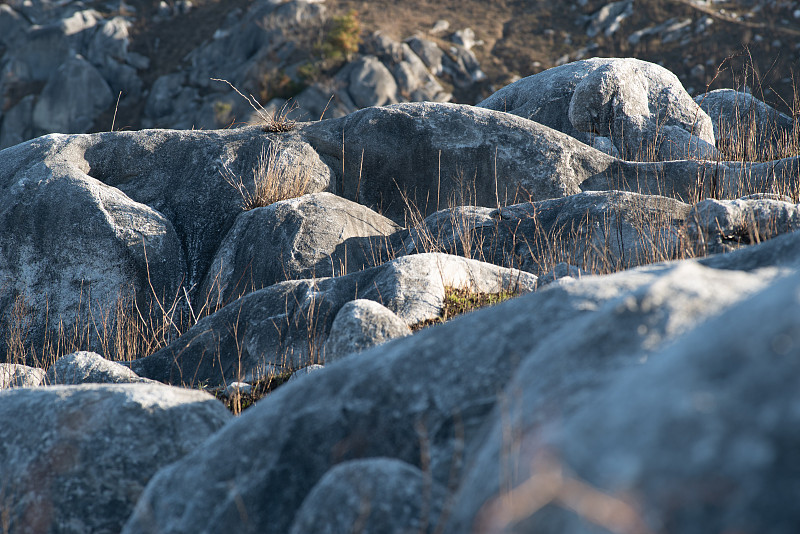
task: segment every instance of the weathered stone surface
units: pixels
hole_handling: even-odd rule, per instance
[[[398,85],[391,73],[382,62],[373,56],[366,56],[349,65],[347,70],[349,83],[348,90],[350,96],[355,105],[361,108],[397,103]]]
[[[745,145],[749,150],[763,152],[750,155],[765,159],[775,159],[779,147],[791,139],[793,128],[793,119],[773,108],[749,94],[730,89],[718,89],[713,91],[696,96],[694,100],[711,117],[717,143],[724,143]]]
[[[0,495],[3,503],[4,525],[11,532],[27,533],[42,532],[119,532],[148,480],[162,467],[185,455],[233,417],[222,404],[205,393],[159,385],[127,384],[112,385],[57,386],[31,389],[13,389],[0,392]]]
[[[674,258],[685,244],[682,239],[681,227],[688,215],[691,206],[670,198],[617,191],[580,193],[563,198],[506,206],[498,210],[469,206],[443,210],[426,218],[423,225],[411,229],[405,240],[405,252],[434,250],[461,255],[504,266],[518,268],[539,275],[546,273],[559,263],[568,262],[588,272],[601,273]]]
[[[444,490],[438,486],[434,486],[420,469],[407,463],[387,458],[346,461],[328,471],[309,494],[298,511],[290,532],[292,534],[305,534],[311,532],[322,534],[337,534],[348,531],[402,534],[434,532],[441,511],[437,505],[442,503]]]
[[[57,360],[48,368],[45,380],[45,384],[52,385],[103,384],[132,383],[148,382],[152,381],[138,377],[133,371],[121,364],[107,360],[95,352],[79,351],[62,357]]]
[[[4,389],[16,387],[32,387],[41,385],[45,376],[45,371],[42,369],[19,364],[5,363],[0,363],[0,389]]]
[[[611,497],[610,506],[627,511],[616,526],[634,530],[656,530],[688,532],[758,531],[793,532],[800,520],[790,496],[800,491],[794,458],[798,435],[797,392],[791,381],[798,371],[800,299],[800,279],[796,273],[757,291],[712,319],[699,325],[672,345],[651,354],[644,366],[631,361],[622,366],[608,364],[629,352],[624,350],[603,357],[604,377],[575,388],[575,379],[562,372],[560,388],[534,382],[544,370],[530,359],[521,368],[517,385],[527,383],[523,397],[505,420],[517,430],[519,455],[507,483],[513,489],[536,477],[563,470],[564,478],[548,478],[553,483],[544,500],[553,506],[514,514],[513,531],[562,532],[598,532],[587,510],[577,514],[564,508],[577,499],[574,489]],[[485,474],[496,471],[502,430],[497,426],[463,484],[449,532],[500,532],[510,522],[510,513],[487,487]],[[562,403],[564,387],[571,382],[572,402]],[[546,422],[541,414],[549,409],[560,415]],[[580,367],[588,372],[586,361]]]
[[[181,245],[171,223],[160,212],[133,200],[122,192],[86,174],[95,170],[77,161],[50,161],[50,165],[40,160],[15,173],[0,173],[6,180],[0,186],[0,251],[0,309],[4,331],[16,331],[38,351],[43,350],[47,339],[55,340],[60,326],[68,331],[72,327],[88,331],[90,347],[99,347],[94,328],[85,328],[91,324],[113,324],[118,304],[139,297],[145,315],[150,309],[147,304],[153,293],[160,299],[173,295],[184,277],[185,267]],[[57,144],[69,138],[55,136],[29,145],[17,145],[26,154],[15,158],[15,148],[4,151],[4,166],[8,168],[33,152],[46,159],[42,145]],[[1,348],[5,362],[8,339],[4,337]]]
[[[755,196],[732,200],[724,200],[706,199],[693,206],[687,218],[689,234],[699,247],[705,248],[710,253],[726,252],[744,245],[762,242],[784,233],[793,232],[800,229],[800,206],[782,199]]]
[[[345,304],[338,312],[332,324],[329,336],[325,348],[325,362],[329,363],[353,353],[357,353],[395,338],[408,336],[412,333],[408,325],[388,309],[377,302],[365,299],[356,299]]]
[[[522,481],[532,458],[526,454],[538,446],[537,429],[552,430],[557,438],[566,418],[581,414],[580,422],[592,419],[595,430],[565,434],[571,441],[554,441],[572,454],[580,446],[582,478],[591,477],[592,440],[599,437],[604,445],[627,439],[633,425],[610,437],[600,427],[604,412],[593,409],[594,399],[611,390],[616,378],[666,359],[658,352],[697,326],[773,283],[797,257],[800,236],[791,234],[751,248],[721,256],[726,264],[714,269],[694,261],[657,265],[550,287],[350,357],[278,390],[267,401],[255,406],[189,456],[161,471],[148,487],[124,532],[150,532],[157,525],[168,525],[176,532],[209,532],[234,526],[244,532],[286,532],[309,492],[331,467],[348,460],[387,456],[419,466],[422,442],[433,481],[446,486],[448,480],[460,488],[451,501],[455,505],[446,532],[485,532],[474,525],[482,506],[495,496],[503,479],[513,488]],[[658,411],[638,410],[636,402],[618,406],[620,425],[651,418],[648,427],[659,428]],[[507,471],[502,460],[508,452],[508,427],[520,432],[531,445],[518,449],[522,463],[511,460]],[[670,395],[671,373],[658,375],[663,393],[656,401],[680,406],[686,394]],[[232,457],[223,449],[235,438],[242,451],[258,451]],[[711,340],[727,330],[720,324],[702,334]],[[644,456],[640,449],[624,446],[639,458],[657,461],[660,455]],[[466,471],[454,460],[464,448]],[[497,403],[497,388],[504,388],[506,402]],[[748,272],[735,269],[770,266],[779,267]],[[271,443],[271,454],[265,454],[258,444]],[[681,365],[692,375],[690,362],[682,360]],[[248,509],[246,523],[237,510]],[[713,345],[703,346],[703,352],[714,353]],[[687,435],[672,429],[675,440]],[[619,389],[619,399],[624,399],[627,388]],[[647,387],[635,389],[646,396]],[[751,355],[759,351],[748,345]]]
[[[23,195],[21,185],[42,180],[42,202],[58,203],[59,209],[70,213],[63,199],[46,191],[55,189],[58,182],[50,176],[74,175],[114,197],[122,196],[126,203],[139,203],[169,221],[178,237],[184,255],[187,275],[183,281],[187,289],[201,284],[223,237],[241,212],[241,195],[222,177],[226,168],[252,192],[262,153],[272,146],[279,156],[279,165],[303,165],[311,175],[309,193],[333,188],[331,171],[310,146],[293,135],[267,135],[257,127],[212,132],[157,130],[66,136],[47,136],[7,150],[0,161],[0,195]],[[14,202],[4,200],[1,209],[12,210]],[[96,246],[82,247],[82,254],[95,250]],[[23,229],[15,223],[16,233]],[[86,231],[85,224],[77,230]]]
[[[106,82],[94,66],[80,56],[74,56],[58,68],[45,86],[33,110],[33,122],[35,127],[47,133],[53,132],[66,133],[83,133],[91,127],[96,117],[114,102],[111,90]]]
[[[329,193],[317,193],[275,203],[266,207],[253,209],[239,215],[220,246],[201,289],[201,293],[210,295],[211,306],[221,305],[255,289],[260,289],[285,280],[339,276],[381,264],[393,256],[392,236],[400,229],[392,221],[360,205]]]
[[[676,76],[660,66],[634,59],[602,59],[597,58],[571,63],[530,76],[503,88],[482,102],[478,106],[510,113],[536,121],[572,136],[586,143],[591,143],[592,134],[611,136],[622,157],[629,160],[660,160],[683,159],[689,156],[703,158],[713,154],[714,136],[712,122],[686,92]]]
[[[300,132],[320,153],[337,160],[332,166],[337,173],[344,169],[341,184],[341,195],[374,208],[393,220],[402,221],[406,207],[403,194],[426,216],[454,199],[457,205],[468,203],[491,206],[511,201],[519,195],[531,196],[535,199],[559,197],[579,192],[581,183],[591,176],[604,174],[616,160],[578,142],[574,139],[533,122],[510,115],[473,107],[426,102],[360,110],[344,118],[303,126]]]
[[[476,292],[497,293],[505,290],[530,291],[535,287],[535,275],[446,254],[420,254],[399,258],[377,267],[339,277],[284,282],[248,294],[200,321],[178,340],[152,355],[132,362],[131,369],[140,376],[172,384],[194,384],[204,382],[211,386],[242,380],[249,382],[261,376],[266,376],[276,367],[288,366],[294,368],[324,360],[323,348],[335,316],[344,304],[357,298],[373,300],[384,305],[409,326],[439,316],[443,308],[446,287],[469,288]]]

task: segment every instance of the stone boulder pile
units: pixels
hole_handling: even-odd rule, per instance
[[[796,532],[800,526],[795,496],[800,494],[800,396],[794,380],[800,370],[800,157],[763,161],[720,161],[710,117],[655,65],[623,59],[573,63],[502,89],[482,107],[431,102],[390,104],[272,132],[258,126],[207,131],[154,130],[42,136],[0,151],[0,518],[9,532],[276,532],[576,533],[617,532]],[[403,73],[420,43],[394,46],[377,35],[382,52],[361,62],[373,72]],[[630,161],[614,127],[653,144],[654,161]],[[571,122],[548,125],[531,119],[549,97]],[[621,158],[588,145],[591,127],[607,137]],[[272,198],[268,185],[299,185],[293,198]],[[452,306],[475,307],[479,301],[500,303],[450,319]],[[651,136],[655,120],[663,121],[670,137]],[[279,3],[263,13],[286,16],[289,3]],[[733,121],[733,111],[722,105],[710,111]],[[514,102],[509,110],[494,109],[504,97]],[[272,388],[253,405],[241,401]],[[392,72],[383,54],[399,60]],[[321,6],[305,3],[309,17]]]

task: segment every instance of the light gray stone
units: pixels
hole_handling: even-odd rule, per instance
[[[360,202],[402,224],[408,206],[403,196],[425,216],[447,205],[453,198],[458,205],[465,203],[496,207],[500,203],[512,202],[519,195],[536,200],[563,196],[580,192],[580,184],[592,176],[604,177],[616,160],[578,142],[570,137],[533,122],[506,114],[469,106],[423,102],[360,110],[346,117],[303,126],[299,131],[322,155],[339,160],[331,167],[338,173],[342,171],[340,195]]]
[[[79,351],[62,357],[57,360],[48,368],[45,380],[46,385],[54,385],[101,384],[136,383],[152,381],[140,378],[126,366],[107,360],[95,352]]]
[[[624,159],[633,160],[668,160],[694,158],[713,159],[716,154],[713,126],[710,119],[694,102],[673,73],[657,65],[633,59],[613,59],[609,60],[587,60],[595,63],[590,71],[576,85],[569,104],[569,120],[576,129],[611,137]]]
[[[729,89],[718,89],[695,97],[695,102],[711,117],[714,128],[714,133],[718,143],[725,142],[733,145],[744,144],[757,151],[763,151],[763,154],[751,154],[760,159],[774,159],[779,147],[786,144],[791,137],[794,124],[792,118],[778,111],[749,94]]]
[[[50,77],[33,109],[33,125],[44,132],[75,133],[83,133],[90,129],[96,117],[114,103],[114,99],[111,90],[106,82],[97,70],[81,56],[74,56],[66,61]]]
[[[329,336],[325,348],[325,362],[330,363],[351,354],[362,352],[367,349],[393,339],[411,335],[411,330],[408,325],[387,308],[377,302],[365,299],[356,299],[345,304],[338,312],[332,324]]]
[[[330,469],[309,494],[298,511],[289,534],[302,534],[313,532],[320,534],[336,534],[353,529],[360,532],[379,532],[387,534],[404,534],[434,532],[441,510],[439,506],[443,501],[444,490],[431,482],[419,468],[404,462],[388,458],[373,458],[342,463]]]
[[[651,158],[666,160],[713,155],[714,143],[713,126],[710,119],[689,96],[676,76],[659,65],[633,59],[605,59],[595,58],[567,64],[522,79],[498,91],[482,102],[478,106],[512,113],[539,122],[586,142],[590,142],[590,133],[611,137],[624,159],[646,159],[648,146]]]
[[[391,457],[419,467],[423,445],[433,483],[460,488],[450,501],[454,506],[445,532],[471,532],[480,508],[495,495],[506,471],[513,488],[530,462],[501,464],[509,451],[508,428],[531,437],[547,421],[557,430],[568,416],[594,404],[592,393],[610,386],[618,375],[655,361],[657,352],[700,324],[768,286],[784,271],[779,262],[797,261],[800,235],[790,234],[758,246],[725,255],[726,269],[711,268],[694,261],[651,266],[604,277],[589,277],[512,300],[345,359],[299,381],[281,387],[268,401],[255,406],[188,456],[161,471],[149,485],[123,532],[131,534],[169,525],[176,532],[207,532],[234,527],[244,532],[287,532],[308,494],[334,465],[359,458]],[[576,433],[569,446],[582,448],[585,459],[592,457],[592,439],[606,432]],[[618,412],[658,420],[653,411],[638,411],[637,404],[628,402]],[[235,436],[243,454],[232,457],[223,447]],[[687,397],[664,394],[660,399],[674,405]],[[774,268],[748,272],[734,270],[758,264]],[[605,418],[599,410],[591,412],[596,426]],[[769,246],[783,240],[782,255]],[[245,522],[239,512],[243,506],[249,513]],[[269,455],[259,444],[271,442]],[[624,440],[628,434],[618,432],[613,439]],[[721,325],[709,331],[722,336]],[[661,375],[662,388],[672,383]],[[319,509],[320,516],[337,512]],[[499,387],[506,391],[497,402]],[[686,433],[673,432],[677,440]]]
[[[329,193],[318,193],[278,202],[266,207],[253,209],[239,215],[230,231],[223,239],[201,288],[201,294],[209,295],[211,307],[219,306],[255,289],[259,289],[287,280],[334,276],[339,276],[381,264],[394,256],[393,234],[399,231],[399,227],[388,219],[358,204]],[[288,166],[302,166],[303,162],[284,162]]]
[[[483,42],[476,40],[475,31],[468,27],[461,30],[458,30],[452,35],[451,40],[456,44],[468,50]]]
[[[740,530],[790,533],[800,522],[790,497],[800,491],[792,462],[798,437],[798,397],[791,378],[796,375],[800,348],[800,279],[796,272],[763,288],[763,282],[749,289],[746,297],[720,311],[718,316],[699,324],[676,342],[649,355],[646,364],[630,361],[615,371],[604,361],[604,378],[582,386],[583,393],[573,394],[574,401],[565,406],[554,388],[528,386],[518,406],[506,419],[517,432],[519,454],[507,483],[512,487],[554,468],[565,474],[564,483],[553,488],[553,506],[523,514],[507,528],[510,510],[502,505],[499,495],[487,490],[486,461],[495,462],[489,469],[496,472],[500,428],[495,428],[491,446],[482,451],[463,486],[464,494],[455,496],[454,520],[447,532],[480,531],[599,532],[585,512],[576,514],[555,502],[575,502],[568,485],[575,480],[592,493],[609,497],[617,510],[637,510],[620,519],[627,529],[662,529],[692,533]],[[519,384],[542,375],[543,369],[525,365],[519,376]],[[546,423],[537,415],[548,406],[558,406],[559,417]],[[614,355],[605,354],[603,360],[619,360],[627,351],[616,350]],[[483,503],[483,515],[476,517],[475,510]],[[706,295],[706,300],[719,302],[717,296]],[[562,373],[563,383],[575,380]],[[731,293],[718,286],[719,293]],[[561,355],[548,354],[551,360]]]
[[[59,328],[86,331],[90,348],[99,349],[101,324],[113,325],[119,302],[130,304],[135,297],[140,299],[142,313],[149,317],[149,301],[154,293],[160,299],[174,295],[185,276],[185,263],[180,241],[171,223],[161,213],[132,199],[119,190],[101,182],[86,173],[98,174],[98,169],[83,163],[40,150],[43,145],[67,143],[70,137],[54,135],[11,148],[3,151],[5,168],[12,167],[11,172],[1,174],[4,178],[0,208],[0,310],[3,329],[18,329],[38,354],[44,348],[48,339],[56,339]],[[8,347],[5,338],[0,349],[4,362]],[[23,164],[15,174],[12,164]],[[24,165],[25,157],[33,160]]]
[[[446,254],[417,254],[400,258],[366,270],[339,277],[284,282],[247,294],[200,321],[173,343],[152,355],[131,362],[131,369],[140,376],[172,384],[206,383],[212,387],[238,380],[250,382],[286,366],[297,368],[324,360],[323,349],[334,318],[344,304],[357,298],[373,300],[384,305],[408,325],[439,317],[443,308],[446,288],[467,288],[479,293],[498,293],[504,291],[526,292],[534,289],[536,277],[527,273]]]
[[[458,207],[440,211],[426,218],[423,225],[411,229],[404,241],[406,253],[434,250],[469,257],[507,267],[518,268],[539,275],[549,272],[557,263],[568,262],[590,273],[604,273],[676,257],[687,244],[682,234],[682,227],[689,214],[690,206],[672,198],[617,191],[587,192],[561,198],[506,206],[498,210],[469,206]]]
[[[173,261],[184,261],[186,275],[182,284],[197,291],[204,278],[221,241],[241,211],[241,196],[222,175],[226,168],[252,192],[255,184],[254,169],[258,168],[260,155],[272,146],[282,161],[301,163],[311,174],[309,193],[335,188],[331,171],[310,146],[291,132],[283,135],[268,135],[257,127],[232,130],[202,131],[152,130],[68,136],[51,135],[8,149],[0,160],[0,188],[5,196],[13,193],[18,199],[27,198],[22,184],[40,184],[42,203],[57,205],[53,213],[69,210],[69,205],[53,194],[62,180],[53,177],[71,176],[111,195],[125,199],[123,203],[140,204],[169,221],[178,237],[185,261],[173,254]],[[60,227],[72,237],[89,231],[85,221],[82,225]],[[102,252],[107,255],[112,249],[87,245],[80,249],[82,254]],[[13,206],[9,196],[0,209],[19,209],[22,216],[30,212]],[[21,233],[32,230],[35,226],[26,227],[15,222],[16,232]],[[135,216],[128,224],[141,222]]]
[[[381,106],[398,102],[398,88],[395,80],[391,73],[382,62],[373,56],[366,56],[350,64],[352,65],[348,70],[348,91],[349,95],[356,106],[362,108],[373,106]]]
[[[41,385],[44,381],[45,375],[44,369],[37,368],[19,364],[5,363],[0,363],[0,390],[17,387],[33,387]]]
[[[422,60],[433,75],[440,76],[443,72],[443,67],[442,63],[444,52],[439,48],[437,44],[432,41],[415,36],[406,41],[411,48]]]
[[[160,385],[127,384],[111,385],[54,386],[45,388],[0,390],[0,495],[3,503],[4,525],[10,532],[28,533],[41,532],[119,532],[148,480],[162,467],[180,458],[201,444],[205,439],[233,417],[218,400],[205,393]]]
[[[691,238],[697,242],[697,246],[703,248],[709,253],[726,252],[744,245],[762,242],[784,233],[800,230],[800,206],[788,201],[768,198],[744,198],[736,200],[724,200],[706,199],[693,206],[687,218],[687,229]]]

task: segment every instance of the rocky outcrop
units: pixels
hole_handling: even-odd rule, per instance
[[[411,229],[405,240],[406,252],[419,252],[430,249],[461,255],[504,266],[518,268],[541,276],[561,262],[568,262],[588,272],[603,273],[674,258],[689,245],[682,234],[682,228],[690,211],[690,206],[674,199],[650,195],[612,191],[608,192],[586,192],[557,199],[506,206],[498,210],[468,206],[443,210],[426,218],[424,223]],[[652,256],[656,250],[661,256]]]
[[[596,58],[563,65],[523,79],[503,88],[482,102],[478,106],[510,113],[536,121],[591,144],[593,134],[610,138],[624,159],[641,161],[695,158],[706,159],[716,155],[712,121],[689,96],[676,76],[658,65],[634,59],[602,59]]]
[[[726,252],[744,245],[762,242],[784,233],[793,232],[800,229],[800,206],[786,199],[755,195],[735,200],[724,200],[706,199],[693,206],[687,218],[688,224],[687,229],[691,239],[710,253]]]
[[[694,502],[669,507],[658,489],[662,480],[671,488],[701,492],[719,460],[711,445],[708,454],[689,461],[690,450],[704,444],[678,424],[703,425],[699,435],[726,441],[725,450],[751,451],[751,425],[739,426],[733,407],[747,402],[747,384],[766,384],[772,373],[793,374],[794,337],[799,313],[785,313],[763,337],[742,326],[735,333],[720,328],[728,316],[753,321],[748,306],[781,297],[779,311],[797,307],[797,275],[783,280],[789,258],[800,242],[794,233],[760,245],[726,255],[726,268],[713,268],[694,261],[665,264],[560,284],[347,358],[283,388],[224,429],[189,456],[161,471],[151,482],[124,531],[130,534],[168,523],[178,531],[209,530],[233,523],[244,531],[286,532],[308,494],[329,470],[340,463],[359,458],[390,457],[419,466],[422,456],[433,483],[457,487],[445,532],[487,532],[511,524],[501,497],[507,489],[524,491],[530,465],[538,469],[545,439],[581,480],[613,495],[624,494],[629,482],[644,492],[642,516],[646,522],[653,506],[658,518],[692,517],[706,525],[704,516],[692,515]],[[738,499],[717,501],[717,511],[707,523],[716,527],[734,527],[721,518],[765,501],[766,495],[784,496],[784,489],[769,488],[760,481],[775,479],[793,485],[791,475],[777,475],[772,469],[793,451],[793,433],[775,420],[758,433],[760,450],[773,452],[754,461],[750,451],[727,457],[726,476]],[[636,403],[615,404],[614,421],[627,431],[648,418],[647,432],[631,446],[621,445],[617,463],[589,461],[594,441],[610,452],[627,434],[599,432],[606,404],[627,399],[628,394],[649,396],[642,412]],[[732,372],[710,341],[689,352],[698,363],[689,366],[687,352],[674,348],[718,337],[723,330],[735,339],[754,337],[735,351],[748,365]],[[275,453],[230,455],[223,448],[235,436],[243,451],[260,449],[255,445],[269,440]],[[780,332],[787,336],[777,347],[784,356],[764,359],[756,355]],[[506,467],[508,424],[524,439]],[[235,503],[223,497],[234,487],[249,515],[246,523],[238,519]],[[767,395],[780,414],[781,399],[793,396],[780,388]],[[748,525],[765,526],[769,516],[748,512]],[[721,381],[690,382],[665,380],[665,376],[700,377]],[[797,524],[798,517],[787,506],[779,515],[786,524]],[[568,495],[544,493],[544,502],[557,504]],[[550,525],[546,511],[531,518],[535,525]],[[703,466],[697,479],[685,467],[687,462]],[[718,399],[720,403],[694,409],[695,401]],[[667,453],[663,443],[674,443],[682,453]],[[757,256],[765,269],[749,270]],[[745,491],[749,481],[757,482],[758,492]],[[644,470],[618,468],[628,461]],[[681,418],[660,418],[663,409]],[[719,420],[715,405],[729,415]],[[711,327],[702,323],[719,315]],[[784,247],[779,260],[774,247]],[[497,388],[505,390],[498,403]],[[714,383],[731,384],[718,390]],[[727,395],[729,387],[741,393]]]
[[[142,313],[164,313],[153,299],[168,307],[185,295],[180,287],[195,290],[205,277],[221,241],[241,212],[241,195],[225,180],[224,171],[234,173],[251,192],[257,179],[261,152],[271,147],[281,154],[276,166],[304,165],[310,193],[330,188],[331,172],[309,145],[291,135],[272,139],[259,129],[218,132],[157,131],[108,133],[82,136],[47,136],[6,150],[0,164],[0,244],[4,253],[0,257],[0,308],[5,324],[13,326],[15,303],[20,311],[31,310],[32,316],[22,321],[39,347],[60,327],[94,324],[107,317],[113,325],[116,305],[136,298]],[[89,349],[100,350],[99,340],[89,337]]]
[[[285,280],[339,276],[381,264],[393,256],[393,235],[400,229],[393,222],[360,205],[329,193],[318,193],[284,201],[242,213],[221,243],[201,289],[201,294],[208,295],[210,306],[217,307],[255,289],[260,289]]]
[[[339,277],[288,281],[249,293],[200,321],[175,342],[150,356],[132,362],[130,368],[140,376],[176,385],[202,382],[212,387],[236,381],[250,382],[285,367],[294,368],[325,361],[323,348],[335,317],[344,304],[355,299],[369,299],[384,305],[409,326],[438,317],[442,311],[446,288],[466,288],[478,293],[523,292],[534,289],[536,277],[530,274],[445,254],[420,254],[400,258],[366,270]]]
[[[783,156],[782,152],[793,143],[797,136],[792,118],[778,111],[749,94],[729,89],[719,89],[696,96],[694,100],[712,118],[714,133],[718,143],[724,143],[732,150],[739,153],[743,158],[776,159]]]
[[[205,393],[158,385],[128,384],[67,386],[0,391],[0,500],[3,504],[5,528],[12,532],[118,532],[133,509],[137,498],[152,475],[162,467],[180,458],[199,445],[203,439],[222,427],[232,417],[222,404]]]

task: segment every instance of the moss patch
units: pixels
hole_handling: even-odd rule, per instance
[[[485,293],[475,292],[467,288],[462,289],[447,287],[445,290],[444,304],[441,316],[421,322],[411,326],[412,331],[416,331],[429,326],[445,322],[454,317],[483,307],[495,305],[518,295],[518,293],[510,291],[504,291],[497,293]]]

